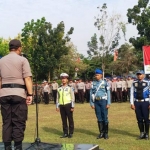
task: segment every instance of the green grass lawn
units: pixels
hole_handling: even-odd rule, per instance
[[[55,143],[78,143],[87,144],[85,143],[94,144],[98,144],[102,149],[109,150],[150,150],[150,140],[135,140],[139,135],[139,131],[138,129],[134,111],[130,109],[130,105],[127,101],[127,103],[115,103],[111,104],[111,108],[109,110],[109,140],[100,139],[96,139],[99,132],[98,130],[97,121],[94,111],[91,109],[90,105],[86,103],[84,104],[76,104],[75,106],[74,117],[75,129],[73,138],[69,139],[70,138],[61,139],[60,137],[62,134],[62,124],[59,112],[55,112],[55,105],[52,103],[48,105],[40,104],[39,105],[39,136],[42,142]],[[35,105],[29,105],[28,118],[24,142],[34,142],[36,135],[36,130],[35,109]],[[2,125],[1,118],[0,120]]]

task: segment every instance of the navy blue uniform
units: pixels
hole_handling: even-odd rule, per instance
[[[149,88],[150,90],[149,83],[147,80],[141,80],[143,81],[137,80],[133,82],[131,87],[130,94],[130,101],[131,105],[134,105],[135,107],[136,118],[137,118],[139,128],[141,135],[142,133],[142,138],[144,138],[147,133],[147,137],[148,136],[149,132],[149,104],[150,100],[149,96],[150,96]]]

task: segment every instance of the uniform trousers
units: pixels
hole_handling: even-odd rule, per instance
[[[60,112],[62,121],[63,129],[64,134],[68,134],[68,124],[69,122],[69,134],[73,134],[74,130],[74,125],[73,116],[73,112],[71,110],[71,103],[63,105],[60,105]],[[68,118],[68,123],[67,124],[67,120]]]
[[[86,94],[85,92],[86,100],[88,103],[90,100],[90,89],[86,89]]]
[[[54,101],[55,105],[56,104],[57,92],[57,90],[52,90]]]
[[[44,92],[44,100],[45,104],[48,104],[49,102],[49,96],[48,92]]]
[[[84,94],[83,89],[80,89],[78,90],[79,102],[84,103]]]
[[[106,108],[107,104],[107,100],[95,100],[94,105],[95,103],[95,112],[98,122],[101,122],[108,123],[108,109]]]
[[[117,100],[117,96],[116,91],[112,91],[112,102],[116,102]]]
[[[124,101],[127,101],[127,90],[123,90],[122,95]]]
[[[117,88],[117,97],[118,101],[122,101],[122,88]]]
[[[143,123],[143,121],[148,124],[149,124],[149,108],[148,110],[149,105],[149,101],[140,102],[136,101],[134,103],[136,109],[135,110],[136,116],[138,123]]]
[[[130,88],[127,88],[127,94],[129,101],[130,99]]]
[[[19,142],[23,141],[24,137],[24,133],[26,126],[27,115],[27,111],[28,111],[26,103],[26,99],[19,96],[3,96],[5,97],[0,97],[1,111],[3,124],[2,135],[3,142],[11,142],[13,140],[15,142]]]

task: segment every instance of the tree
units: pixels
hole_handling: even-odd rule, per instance
[[[69,37],[73,32],[74,28],[72,26],[70,29],[65,36],[65,26],[63,21],[58,24],[56,28],[52,28],[52,24],[48,22],[47,23],[44,17],[40,20],[34,21],[33,19],[29,22],[25,23],[25,27],[22,30],[22,39],[24,46],[24,52],[28,54],[29,59],[31,63],[34,74],[38,74],[36,75],[41,76],[48,78],[50,81],[50,76],[52,79],[54,71],[58,64],[61,57],[68,54],[69,48],[66,43],[70,41],[70,37]]]
[[[124,73],[127,74],[129,74],[129,71],[134,71],[139,67],[137,66],[138,60],[136,55],[134,55],[134,54],[136,50],[135,49],[133,46],[126,43],[122,45],[121,46],[118,51],[118,60],[113,62],[109,65],[109,69],[113,71],[114,74],[121,75]]]
[[[9,52],[9,45],[8,47],[9,40],[8,40],[1,38],[0,39],[0,57],[2,57],[8,54]]]
[[[133,37],[129,39],[130,43],[132,43],[134,47],[138,50],[141,50],[143,45],[150,45],[150,35],[149,37],[150,31],[150,20],[149,22],[150,14],[150,6],[148,6],[149,0],[139,0],[137,5],[135,5],[132,9],[128,9],[127,15],[128,19],[128,22],[136,26],[136,27],[138,31],[138,35],[140,36],[136,37]]]
[[[89,50],[87,51],[90,57],[96,56],[101,58],[102,59],[98,60],[102,62],[102,66],[103,72],[104,72],[106,68],[107,58],[106,56],[111,53],[114,49],[119,43],[120,35],[120,31],[122,31],[125,37],[126,28],[125,23],[124,24],[121,20],[121,16],[118,14],[114,14],[111,16],[108,15],[107,9],[107,5],[104,3],[102,7],[97,7],[97,8],[100,12],[96,18],[95,16],[95,22],[94,24],[97,29],[98,29],[99,33],[99,41],[97,40],[97,36],[95,33],[94,35],[91,39],[90,43],[89,41],[88,44]]]

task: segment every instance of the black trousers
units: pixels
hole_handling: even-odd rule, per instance
[[[78,90],[79,102],[84,103],[84,94],[83,90]]]
[[[44,100],[45,104],[48,104],[49,102],[49,96],[48,92],[44,92]]]
[[[127,88],[127,95],[130,102],[130,88]]]
[[[57,92],[57,90],[52,90],[54,101],[55,105],[56,104]]]
[[[112,102],[117,102],[117,95],[116,91],[112,91]]]
[[[26,126],[27,114],[28,108],[27,110],[26,100],[23,98],[19,96],[6,96],[4,97],[0,97],[1,110],[2,118],[3,122],[2,135],[3,142],[11,142],[13,140],[14,142],[18,142],[23,141],[24,137],[24,133]]]
[[[86,94],[85,92],[86,100],[88,103],[90,100],[90,89],[86,89]]]
[[[73,134],[74,130],[74,125],[73,116],[73,112],[71,110],[71,104],[70,103],[65,105],[60,105],[60,111],[62,122],[63,130],[64,134],[68,134],[68,125],[67,120],[68,118],[69,126],[69,133],[72,134]]]
[[[122,101],[122,88],[117,88],[117,97],[118,101]]]
[[[149,105],[149,101],[139,102],[135,101],[134,104],[136,109],[135,110],[136,116],[138,123],[144,123],[149,124],[149,108],[148,110]]]

